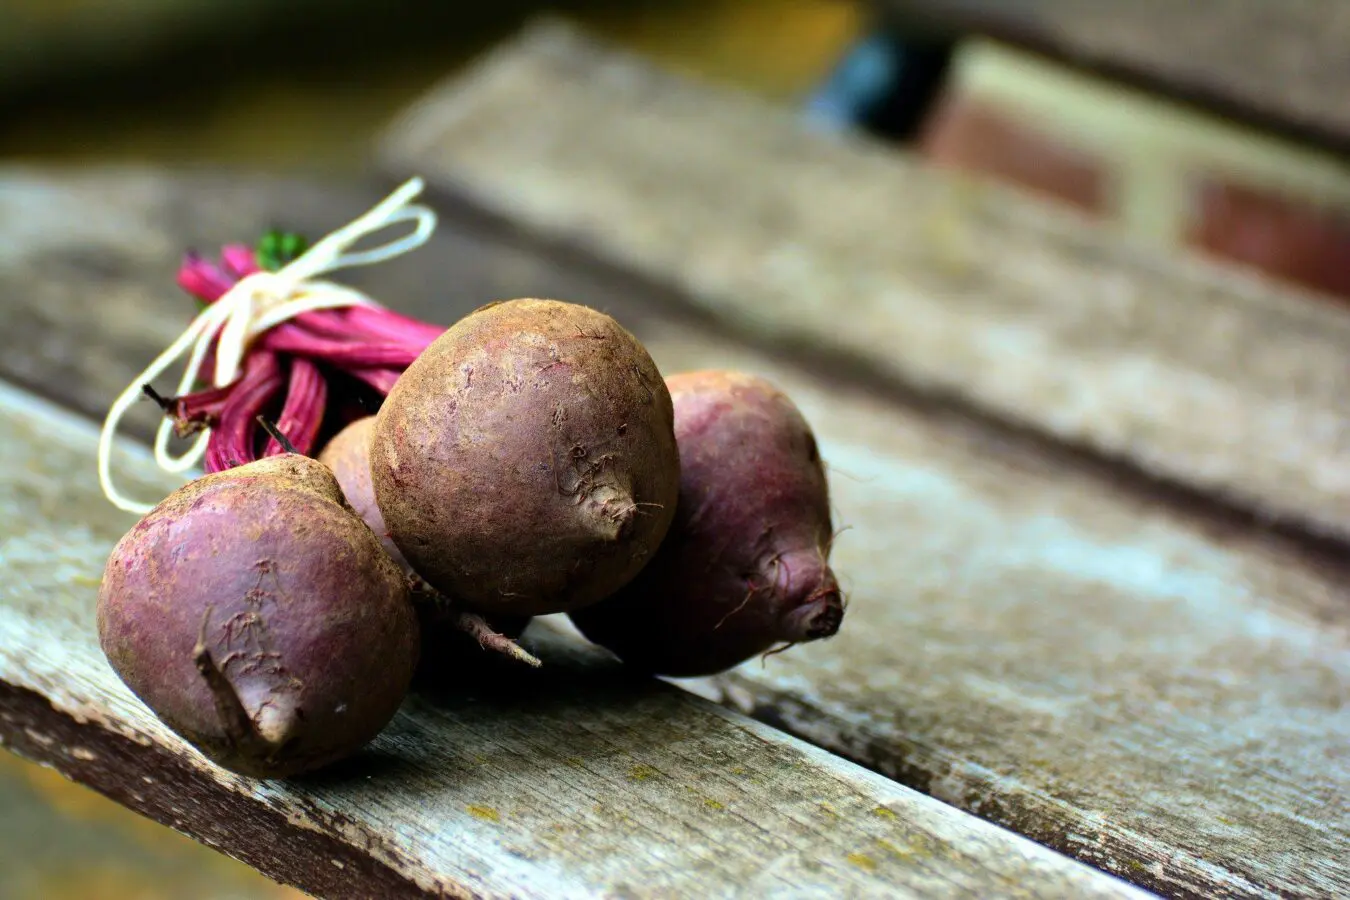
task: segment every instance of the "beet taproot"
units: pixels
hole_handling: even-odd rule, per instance
[[[465,610],[455,609],[451,601],[428,590],[415,590],[412,596],[418,614],[422,644],[421,665],[422,672],[440,677],[468,671],[487,658],[481,651],[493,651],[491,659],[500,654],[531,665],[539,665],[538,659],[522,650],[514,641],[529,624],[532,617],[500,614],[484,617]],[[332,438],[318,457],[333,473],[348,502],[380,539],[384,548],[399,566],[412,576],[416,574],[389,535],[374,496],[370,464],[370,450],[375,421],[374,416],[366,416],[350,423]]]
[[[611,598],[570,615],[587,638],[611,650],[627,664],[657,674],[672,676],[708,676],[775,648],[835,635],[843,619],[844,601],[828,559],[833,532],[826,475],[811,428],[793,402],[773,385],[758,377],[730,371],[703,371],[672,376],[667,383],[673,399],[682,473],[676,518],[659,552],[634,581]]]
[[[417,661],[418,626],[406,578],[367,525],[347,505],[332,473],[315,460],[288,452],[200,478],[170,494],[119,541],[107,561],[98,599],[97,620],[101,647],[118,676],[166,724],[222,767],[256,777],[285,777],[314,769],[354,753],[389,722],[408,691]]]
[[[658,547],[671,523],[678,494],[679,466],[670,396],[656,366],[641,343],[609,316],[580,305],[553,300],[522,299],[491,304],[470,314],[435,340],[399,378],[377,414],[371,459],[375,497],[394,541],[415,570],[436,589],[487,614],[540,615],[577,609],[607,597],[634,577]]]

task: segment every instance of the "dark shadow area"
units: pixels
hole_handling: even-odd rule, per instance
[[[0,91],[0,112],[8,119],[32,112],[162,113],[166,107],[198,108],[239,87],[293,81],[340,84],[370,79],[381,67],[406,66],[411,62],[454,58],[490,46],[516,29],[543,5],[561,14],[660,5],[657,0],[559,0],[545,5],[533,0],[503,0],[494,4],[425,3],[418,0],[390,0],[387,4],[341,0],[318,9],[307,5],[275,4],[266,15],[245,17],[234,27],[196,31],[132,62],[100,62],[55,68],[32,83]]]
[[[264,13],[242,15],[228,27],[179,26],[182,37],[158,40],[140,57],[52,62],[38,76],[0,87],[0,154],[29,156],[100,152],[101,136],[136,126],[179,129],[183,133],[204,129],[221,109],[245,97],[258,97],[299,87],[344,95],[362,91],[393,96],[395,109],[413,93],[512,34],[530,16],[547,10],[562,15],[594,15],[667,5],[655,0],[561,0],[546,5],[530,0],[507,0],[493,4],[429,3],[411,0],[376,3],[342,0],[329,4],[274,4]]]
[[[879,139],[907,144],[916,137],[948,75],[953,52],[953,41],[901,34],[889,29],[874,27],[849,46],[807,102],[806,115],[817,124],[836,129],[858,129]]]
[[[525,649],[539,657],[543,665],[536,669],[494,653],[469,648],[470,655],[452,659],[424,660],[414,684],[414,692],[440,707],[451,708],[481,703],[518,709],[536,706],[556,709],[558,704],[584,700],[587,706],[616,702],[650,692],[658,682],[623,666],[612,654],[602,648],[591,645],[545,621],[535,621],[518,641]]]
[[[368,744],[350,756],[329,764],[318,770],[289,777],[276,783],[291,784],[301,789],[329,788],[345,783],[366,779],[391,779],[416,767],[417,759],[413,756],[400,754],[386,744]]]

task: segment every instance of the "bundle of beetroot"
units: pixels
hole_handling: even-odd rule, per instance
[[[177,279],[203,305],[192,325],[112,406],[100,444],[99,475],[112,502],[145,517],[113,548],[99,594],[98,625],[103,650],[120,677],[165,723],[223,767],[259,777],[281,777],[313,769],[353,753],[389,723],[421,664],[471,679],[495,659],[540,663],[514,641],[533,616],[568,613],[586,635],[637,668],[663,675],[712,674],[764,653],[835,634],[843,617],[843,599],[828,562],[831,528],[825,473],[810,428],[790,400],[763,380],[726,371],[663,377],[641,343],[609,316],[581,305],[537,298],[491,303],[446,329],[409,319],[318,275],[394,257],[424,242],[435,225],[432,211],[409,203],[421,188],[415,179],[366,215],[311,247],[294,236],[271,234],[256,248],[227,246],[216,264],[189,254]],[[143,392],[166,413],[155,447],[160,467],[183,472],[200,462],[207,472],[153,506],[126,499],[112,484],[110,446],[119,421]],[[417,224],[414,234],[374,250],[349,251],[350,245],[390,223]],[[184,354],[189,362],[177,390],[167,397],[149,384]],[[177,458],[169,450],[175,435],[193,446]]]

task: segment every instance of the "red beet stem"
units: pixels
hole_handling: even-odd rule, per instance
[[[346,325],[356,331],[361,331],[372,336],[380,336],[392,341],[402,342],[412,345],[420,345],[423,349],[443,333],[442,327],[407,317],[387,309],[357,306],[329,312],[344,319]]]
[[[440,326],[431,325],[401,316],[386,309],[356,306],[351,308],[317,310],[300,315],[293,322],[307,331],[319,336],[352,341],[368,341],[378,343],[392,343],[422,350],[443,332]]]
[[[205,427],[214,427],[231,395],[236,384],[232,384],[221,388],[211,388],[166,400],[165,412],[172,418],[176,435],[185,437]]]
[[[249,354],[245,364],[244,376],[236,382],[230,398],[222,410],[219,423],[212,432],[207,448],[204,465],[207,472],[221,471],[257,459],[256,443],[258,426],[256,421],[283,386],[284,380],[280,364],[274,352],[254,352]]]
[[[308,455],[313,448],[322,425],[327,400],[328,386],[318,366],[306,359],[296,357],[291,364],[289,374],[290,378],[286,400],[281,413],[275,424],[276,429],[284,435],[298,453]],[[287,452],[275,438],[269,438],[262,456],[272,456]]]
[[[349,402],[332,389],[331,377],[349,376],[369,386],[381,397],[386,396],[403,371],[445,329],[375,306],[354,306],[310,311],[271,328],[255,340],[245,362],[243,375],[229,386],[200,389],[170,400],[165,408],[180,436],[208,427],[213,428],[204,465],[211,473],[260,458],[257,419],[284,392],[285,398],[276,425],[302,454],[318,455],[326,420],[337,422],[348,412],[342,405]],[[182,289],[206,304],[217,302],[238,280],[262,270],[254,249],[240,243],[223,246],[218,264],[192,252],[186,255],[176,275]],[[262,457],[282,452],[274,438],[261,448]],[[207,371],[211,370],[215,347],[207,353]]]
[[[285,323],[265,333],[259,341],[260,345],[272,351],[337,365],[342,368],[405,368],[420,354],[420,349],[405,345],[368,343],[357,341],[340,341],[319,337],[292,323]]]
[[[213,303],[226,293],[237,280],[229,276],[214,264],[194,253],[189,253],[186,257],[177,274],[177,284],[189,294],[207,303]]]
[[[254,249],[244,244],[228,244],[221,248],[221,261],[224,268],[237,280],[241,279],[246,276],[262,270],[256,259]]]
[[[349,373],[375,389],[382,396],[387,396],[389,392],[402,373],[402,370],[394,369],[363,369],[359,370],[353,370]]]

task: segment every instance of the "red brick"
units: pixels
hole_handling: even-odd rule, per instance
[[[919,150],[939,165],[991,175],[1098,214],[1106,213],[1108,174],[1103,161],[1019,120],[1015,113],[957,92],[948,92],[937,104],[924,126],[919,138]]]
[[[1186,242],[1216,256],[1249,265],[1299,284],[1350,298],[1350,214],[1321,209],[1312,202],[1278,194],[1270,190],[1236,184],[1216,178],[1201,178]]]

